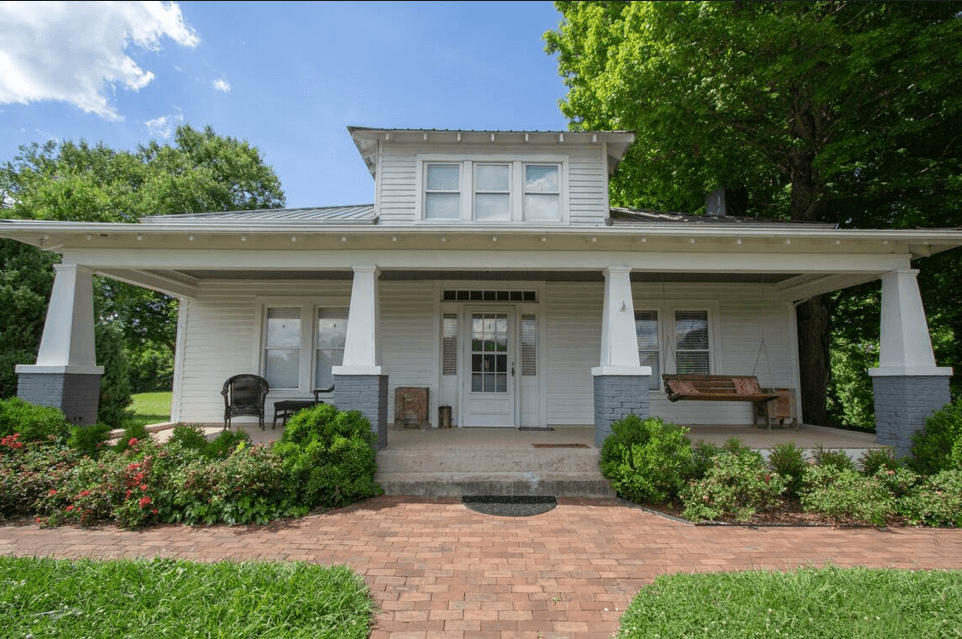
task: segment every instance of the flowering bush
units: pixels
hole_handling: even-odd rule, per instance
[[[802,504],[806,511],[822,514],[833,518],[843,523],[853,522],[883,525],[887,517],[895,512],[895,498],[880,478],[876,476],[866,477],[854,470],[847,468],[841,469],[834,465],[811,466],[807,469],[803,479],[803,488],[800,496]]]
[[[755,513],[777,505],[786,485],[783,477],[769,469],[761,455],[754,451],[744,452],[723,451],[713,457],[713,465],[703,479],[692,481],[682,492],[681,497],[685,507],[682,515],[691,521],[714,520],[731,517],[739,521],[749,521]]]

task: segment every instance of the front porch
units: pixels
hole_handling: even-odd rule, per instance
[[[598,468],[599,449],[594,445],[595,431],[593,426],[548,430],[525,430],[498,428],[390,429],[388,433],[389,446],[378,452],[376,478],[387,494],[430,496],[499,495],[503,496],[536,495],[562,497],[613,497],[614,493]],[[819,447],[843,450],[856,462],[867,449],[882,447],[872,434],[803,424],[799,430],[727,425],[690,425],[689,437],[693,442],[704,441],[719,445],[733,437],[764,455],[776,445],[791,442],[808,452]],[[256,444],[280,439],[283,429],[261,431],[255,423],[238,424]],[[223,425],[208,424],[206,429],[209,436],[217,436]],[[162,441],[170,431],[160,431],[156,436]]]

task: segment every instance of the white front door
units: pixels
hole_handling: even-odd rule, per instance
[[[463,380],[462,396],[465,400],[462,417],[464,426],[483,427],[515,427],[515,402],[516,390],[515,359],[516,345],[514,315],[513,309],[498,307],[488,309],[468,307],[465,311],[466,321],[465,357],[462,358]]]

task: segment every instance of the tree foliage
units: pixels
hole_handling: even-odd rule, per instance
[[[15,159],[0,166],[0,218],[134,223],[143,216],[283,207],[285,200],[279,179],[258,150],[245,141],[218,135],[208,126],[201,130],[187,125],[177,128],[172,145],[151,141],[131,151],[111,149],[105,145],[70,141],[23,145]],[[36,249],[0,240],[0,318],[18,318],[0,324],[0,398],[16,393],[14,363],[34,363],[52,278],[49,265],[54,259]],[[95,286],[98,322],[114,327],[107,334],[123,340],[127,360],[135,364],[147,360],[154,369],[165,369],[150,352],[172,361],[176,328],[177,302],[174,298],[99,277]]]
[[[638,134],[611,185],[612,202],[629,207],[692,212],[703,210],[705,195],[719,187],[745,190],[749,216],[836,223],[844,227],[878,228],[945,227],[962,225],[962,158],[958,122],[962,112],[962,3],[830,2],[556,2],[564,19],[558,30],[546,34],[548,52],[557,54],[559,69],[570,91],[560,107],[575,130],[628,129]],[[940,291],[922,290],[934,319],[955,327],[955,343],[962,343],[962,304],[959,257],[952,255],[929,266]],[[823,298],[799,315],[800,340],[806,352],[823,349],[828,343],[830,301]],[[806,400],[806,418],[819,411]],[[818,370],[804,370],[803,377],[818,377]],[[817,378],[812,388],[825,385]]]

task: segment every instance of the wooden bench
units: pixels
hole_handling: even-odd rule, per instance
[[[673,402],[682,400],[697,401],[744,401],[753,403],[753,423],[760,412],[756,408],[778,398],[779,394],[770,389],[760,389],[756,376],[748,375],[664,374],[663,379],[668,399]],[[768,428],[771,429],[771,417],[768,417]],[[764,415],[771,415],[766,410]]]
[[[276,427],[276,422],[279,417],[282,418],[282,428],[285,427],[288,419],[300,410],[324,403],[318,396],[322,393],[331,393],[334,389],[334,385],[329,388],[323,389],[316,389],[313,391],[314,399],[303,399],[281,400],[274,403],[274,416],[272,426],[273,431]]]

